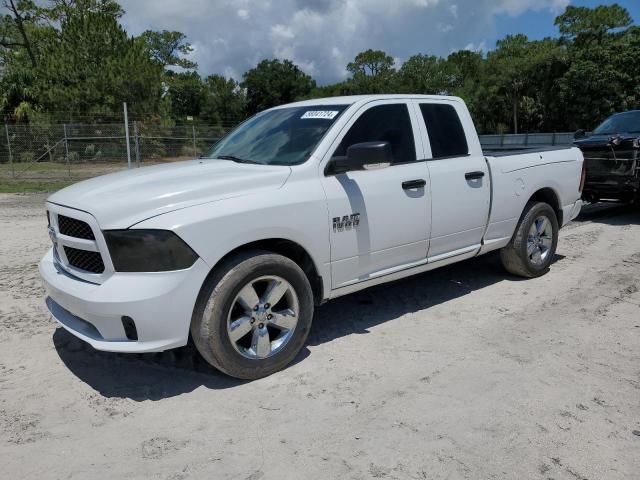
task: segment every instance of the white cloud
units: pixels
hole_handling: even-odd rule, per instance
[[[183,31],[195,48],[192,57],[199,65],[201,74],[217,73],[238,76],[264,58],[288,58],[322,83],[338,81],[346,77],[346,65],[359,52],[368,48],[384,50],[395,58],[406,58],[417,53],[444,55],[461,48],[486,50],[486,41],[494,30],[494,17],[500,13],[515,16],[530,10],[546,10],[556,13],[569,4],[568,0],[279,0],[180,0],[120,0],[126,11],[123,21],[129,32],[137,34],[147,29],[167,29]]]
[[[570,2],[570,0],[548,0],[544,1],[536,0],[499,0],[494,3],[494,13],[506,13],[513,16],[519,15],[528,10],[539,10],[548,9],[553,12],[558,13],[564,9]]]
[[[487,51],[486,42],[482,41],[477,44],[473,43],[474,42],[469,43],[462,48],[462,50],[465,50],[477,52],[485,52]],[[454,51],[453,49],[452,52]]]
[[[271,35],[276,41],[287,40],[289,41],[294,39],[295,35],[293,31],[290,27],[284,25],[278,24],[271,27]]]

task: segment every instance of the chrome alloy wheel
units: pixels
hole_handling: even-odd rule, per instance
[[[275,276],[263,276],[250,281],[242,288],[234,300],[227,319],[227,329],[230,340],[235,349],[245,357],[251,359],[263,359],[271,356],[282,350],[292,336],[298,321],[300,311],[298,296],[290,283],[281,277]]]
[[[551,221],[545,216],[543,215],[536,218],[529,231],[527,239],[527,256],[532,264],[536,266],[542,265],[548,258],[553,242],[553,227]]]

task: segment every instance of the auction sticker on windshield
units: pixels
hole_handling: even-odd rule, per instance
[[[324,111],[308,111],[304,113],[301,117],[301,119],[325,119],[329,120],[334,119],[339,112],[337,111],[332,111],[326,110]]]

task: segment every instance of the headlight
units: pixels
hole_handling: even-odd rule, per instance
[[[198,257],[194,251],[179,237],[173,231],[159,230],[137,230],[108,230],[103,232],[115,270],[119,272],[155,272],[179,270],[188,268],[193,265]]]

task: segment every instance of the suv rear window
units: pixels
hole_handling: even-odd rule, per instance
[[[434,159],[446,157],[463,156],[469,154],[468,147],[465,133],[458,115],[454,107],[450,105],[433,103],[429,104],[424,103],[419,105],[426,125],[431,147],[432,155]]]
[[[406,104],[386,104],[372,107],[363,113],[352,126],[344,137],[334,153],[334,156],[346,156],[346,151],[350,146],[358,143],[376,141],[389,141],[393,156],[393,163],[416,161],[416,153],[412,127],[408,109]]]

